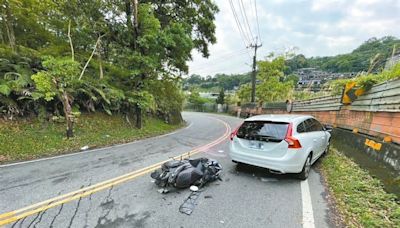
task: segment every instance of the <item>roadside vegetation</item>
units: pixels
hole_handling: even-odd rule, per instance
[[[369,90],[373,85],[388,81],[399,78],[400,76],[400,63],[398,63],[388,70],[384,70],[380,72],[375,74],[369,73],[361,73],[355,77],[350,79],[343,79],[335,80],[329,83],[332,90],[332,94],[333,94],[337,95],[342,93],[342,90],[345,85],[350,82],[355,82],[357,86],[357,87],[361,88],[365,90]]]
[[[72,138],[79,132],[79,118],[84,113],[105,113],[109,115],[122,115],[139,129],[144,128],[143,119],[145,114],[149,114],[155,118],[167,119],[169,123],[178,124],[182,122],[181,113],[183,100],[181,76],[188,72],[187,62],[192,59],[191,52],[196,50],[204,56],[209,56],[209,45],[216,42],[214,20],[219,8],[211,1],[133,1],[129,0],[113,1],[96,0],[78,1],[61,0],[57,1],[45,0],[11,0],[0,3],[0,108],[1,128],[19,123],[7,123],[11,121],[51,121],[55,118],[63,120],[65,132],[56,136]]]
[[[393,48],[400,48],[400,39],[392,36],[384,36],[386,37],[379,38],[373,37],[367,40],[358,47],[349,53],[336,55],[337,56],[315,57],[306,58],[302,53],[287,60],[287,67],[285,71],[286,74],[290,74],[300,68],[305,68],[309,67],[318,68],[325,71],[332,72],[367,72],[370,67],[370,60],[375,58],[375,65],[374,70],[381,71],[384,67],[388,58],[393,54]]]
[[[143,129],[139,129],[131,124],[127,123],[125,117],[121,115],[115,115],[111,116],[103,113],[98,113],[94,114],[83,114],[79,119],[75,133],[75,138],[67,139],[64,134],[65,128],[64,123],[56,122],[41,122],[37,120],[25,120],[17,122],[13,121],[0,121],[1,126],[0,131],[0,163],[21,160],[26,160],[78,151],[83,147],[87,146],[89,149],[116,144],[123,143],[166,133],[177,129],[183,126],[183,124],[177,125],[170,125],[159,119],[149,117],[144,119]]]
[[[377,179],[371,176],[350,159],[336,150],[332,148],[327,156],[322,161],[321,168],[329,189],[334,198],[337,208],[343,217],[345,224],[350,227],[400,227],[400,205],[398,200],[395,195],[385,192],[382,183]]]

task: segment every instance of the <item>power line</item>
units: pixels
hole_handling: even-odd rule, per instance
[[[260,43],[262,43],[261,38],[259,27],[259,23],[257,9],[257,0],[254,0],[254,6],[256,18],[257,28],[258,38],[260,39]]]
[[[195,71],[199,73],[203,73],[209,71],[216,71],[230,69],[234,69],[243,67],[244,66],[240,64],[236,64],[236,65],[232,67],[224,65],[218,64],[216,64],[206,68],[204,67],[203,69],[199,69],[193,70],[192,68],[191,72]]]
[[[234,6],[232,0],[229,0],[229,1],[233,15],[235,20],[240,34],[243,41],[245,45],[246,48],[248,45],[247,43],[251,43],[249,39],[246,36],[246,34],[244,32],[238,17],[236,13],[236,11]],[[247,38],[247,42],[246,41]]]
[[[247,30],[249,34],[249,37],[251,37],[251,42],[254,42],[254,36],[248,21],[248,18],[246,12],[246,8],[244,7],[243,0],[238,0],[239,6],[240,11],[244,22],[245,22],[247,26]]]
[[[213,70],[209,72],[197,72],[193,74],[195,74],[215,76],[215,74],[221,73],[222,74],[227,71],[231,71],[240,70],[241,73],[234,73],[236,74],[240,74],[249,73],[249,71],[244,71],[239,69],[241,68],[239,67],[234,67],[236,68],[231,69],[233,68],[222,68],[217,70]],[[231,72],[230,74],[232,74]]]
[[[232,61],[232,58],[238,57],[244,55],[244,54],[248,54],[248,50],[246,49],[244,49],[239,52],[233,53],[232,53],[229,55],[221,56],[217,58],[211,59],[207,59],[210,61],[206,63],[204,63],[197,65],[191,67],[190,70],[196,70],[205,66],[216,65],[230,61]],[[212,63],[212,61],[216,61],[217,60],[223,60],[216,63]]]

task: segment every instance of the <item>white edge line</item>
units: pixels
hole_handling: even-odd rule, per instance
[[[303,228],[315,228],[314,218],[312,204],[310,192],[309,187],[309,183],[307,179],[303,181],[301,181],[301,185],[302,205],[302,210],[303,214],[302,225]]]
[[[184,128],[176,130],[176,131],[161,135],[148,138],[146,138],[134,141],[122,144],[118,144],[111,146],[103,147],[84,151],[76,152],[72,152],[68,154],[60,155],[51,157],[43,158],[27,161],[25,161],[13,163],[8,164],[0,165],[0,168],[2,168],[14,166],[31,163],[44,161],[49,160],[62,158],[67,157],[74,156],[86,153],[96,152],[97,151],[110,149],[124,146],[137,143],[142,142],[146,140],[155,139],[164,137],[176,134],[193,126],[193,122],[190,122],[190,124]]]

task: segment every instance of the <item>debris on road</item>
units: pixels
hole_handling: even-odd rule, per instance
[[[197,186],[193,185],[191,187],[190,185],[190,190],[194,192],[198,191],[199,189]]]
[[[217,180],[221,180],[220,176],[222,172],[222,166],[215,160],[206,158],[202,158],[194,159],[176,160],[172,160],[164,163],[161,168],[151,173],[151,177],[155,180],[155,184],[160,187],[165,188],[171,187],[180,188],[187,188],[193,185],[199,188],[203,187],[207,183]]]
[[[263,182],[273,182],[280,181],[278,179],[274,178],[260,178],[260,181]]]
[[[188,198],[186,199],[185,199],[184,203],[180,206],[179,211],[184,214],[189,215],[192,213],[196,205],[197,205],[196,202],[199,197],[201,193],[201,191],[192,191]]]
[[[89,149],[89,146],[87,145],[82,147],[79,149],[82,151],[84,151]]]
[[[165,188],[162,188],[158,190],[159,193],[164,194],[169,192],[169,190]]]

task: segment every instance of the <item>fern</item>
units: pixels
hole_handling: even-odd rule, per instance
[[[4,84],[0,85],[0,94],[2,94],[6,96],[10,96],[8,95],[10,94],[12,90],[11,89],[8,85]]]

